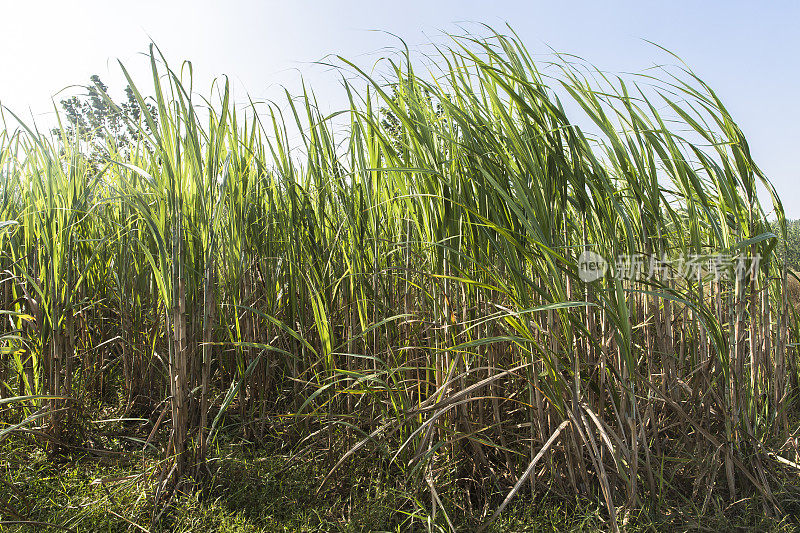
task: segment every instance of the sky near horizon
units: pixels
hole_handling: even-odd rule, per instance
[[[782,199],[788,218],[800,218],[800,99],[797,94],[800,87],[800,2],[682,1],[543,2],[539,1],[416,1],[391,2],[233,1],[52,1],[26,2],[0,0],[0,103],[21,115],[45,123],[66,86],[86,83],[91,74],[97,74],[115,91],[124,87],[117,58],[137,74],[147,76],[147,63],[141,56],[152,38],[174,66],[184,59],[191,59],[195,72],[195,90],[206,95],[212,79],[226,73],[234,84],[235,99],[278,97],[282,86],[297,84],[301,74],[324,106],[326,98],[342,98],[337,76],[316,62],[334,53],[366,65],[399,42],[389,33],[403,38],[414,51],[431,41],[444,42],[442,32],[479,31],[481,22],[502,30],[508,22],[533,54],[549,54],[551,49],[580,56],[607,72],[640,72],[657,64],[677,62],[646,41],[653,41],[677,54],[716,91],[748,139],[755,160],[772,181]]]

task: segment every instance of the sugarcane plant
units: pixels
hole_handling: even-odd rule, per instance
[[[156,491],[165,497],[190,479],[200,483],[215,473],[207,460],[221,431],[251,441],[277,440],[296,455],[317,457],[327,468],[318,490],[371,456],[369,475],[408,495],[403,521],[427,520],[453,530],[455,519],[487,523],[516,498],[536,498],[545,490],[601,500],[611,528],[636,509],[654,509],[675,498],[687,498],[701,515],[720,503],[753,496],[768,514],[783,512],[774,488],[779,470],[797,467],[797,450],[790,449],[796,416],[798,319],[785,291],[792,274],[774,250],[787,231],[780,197],[751,155],[746,138],[715,92],[685,65],[633,77],[613,77],[568,55],[536,61],[517,37],[488,30],[488,37],[453,35],[424,75],[408,48],[385,60],[380,75],[338,57],[348,106],[325,116],[310,88],[278,102],[234,104],[227,78],[216,81],[207,99],[193,92],[191,62],[174,71],[156,46],[150,46],[150,80],[134,80],[126,68],[129,114],[97,83],[92,94],[125,123],[131,140],[121,145],[109,131],[100,156],[67,124],[48,136],[27,125],[0,133],[0,218],[14,226],[0,236],[3,300],[16,349],[3,351],[2,385],[17,396],[48,395],[50,441],[66,448],[71,414],[98,393],[97,377],[122,372],[126,411],[146,397],[170,430]],[[603,269],[587,278],[587,257]]]

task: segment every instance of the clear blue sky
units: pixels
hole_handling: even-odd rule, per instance
[[[294,84],[302,73],[323,102],[328,92],[338,94],[335,77],[313,62],[333,53],[368,61],[384,47],[398,44],[389,36],[368,30],[384,30],[401,36],[413,47],[441,37],[441,31],[458,31],[457,23],[484,22],[501,29],[507,21],[515,28],[532,52],[548,53],[548,47],[582,56],[607,72],[638,71],[669,60],[643,39],[654,41],[677,53],[718,92],[747,136],[756,160],[775,183],[790,217],[800,219],[800,97],[800,30],[800,3],[788,1],[618,2],[498,1],[494,2],[411,0],[389,2],[321,1],[208,2],[156,1],[24,2],[0,0],[0,102],[16,111],[45,117],[55,93],[68,85],[84,83],[95,72],[112,85],[122,85],[114,59],[118,58],[142,72],[145,63],[137,57],[152,37],[172,61],[191,59],[198,74],[197,87],[205,94],[212,76],[227,73],[236,84],[237,98],[242,101],[246,91],[256,97],[275,96],[280,84]]]

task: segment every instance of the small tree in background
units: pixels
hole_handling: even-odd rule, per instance
[[[787,235],[785,243],[780,243],[776,249],[781,262],[785,261],[789,269],[796,271],[800,271],[800,219],[796,220],[786,222]],[[777,235],[781,235],[775,222],[773,229]]]
[[[149,132],[148,124],[141,119],[141,109],[129,85],[125,87],[126,101],[110,103],[108,99],[108,88],[97,75],[91,75],[86,95],[72,97],[61,101],[67,123],[63,125],[66,133],[73,139],[78,138],[86,147],[86,156],[96,170],[107,157],[110,142],[119,151],[125,151],[141,139],[141,133],[133,124],[140,124],[144,131]],[[147,104],[149,112],[155,117],[157,113],[155,106]],[[61,130],[55,129],[53,134],[60,134]]]

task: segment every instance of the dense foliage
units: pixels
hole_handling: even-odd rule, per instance
[[[699,516],[747,499],[771,515],[787,512],[780,494],[784,468],[796,469],[797,319],[785,296],[786,273],[773,254],[784,225],[780,200],[764,208],[756,195],[757,182],[775,192],[751,158],[745,138],[714,92],[689,70],[623,81],[566,59],[537,63],[518,40],[494,34],[490,38],[454,37],[433,76],[418,75],[408,54],[388,62],[388,82],[379,82],[343,58],[351,107],[324,117],[309,93],[277,105],[243,111],[234,106],[224,79],[206,100],[190,92],[190,83],[151,48],[153,99],[131,78],[127,112],[95,83],[92,106],[108,106],[127,142],[88,132],[71,115],[54,137],[25,128],[0,132],[2,278],[0,301],[8,316],[2,365],[3,437],[32,436],[49,454],[65,454],[93,439],[92,406],[118,406],[114,418],[145,419],[138,444],[159,450],[165,460],[137,480],[162,504],[193,482],[202,485],[215,475],[214,446],[220,438],[275,444],[325,467],[320,490],[336,490],[347,469],[366,465],[405,502],[391,518],[405,529],[412,522],[448,529],[455,522],[476,527],[515,498],[578,494],[602,503],[610,528],[635,509],[656,510],[672,500],[689,501]],[[757,267],[679,276],[672,269],[682,261],[760,256]],[[579,256],[590,249],[613,265],[597,281],[583,281]],[[621,278],[617,257],[659,262],[658,275]]]
[[[786,237],[777,248],[778,254],[781,261],[785,260],[788,267],[795,271],[800,271],[800,220],[786,221]],[[777,231],[778,223],[773,223]]]

